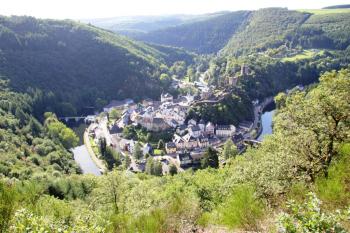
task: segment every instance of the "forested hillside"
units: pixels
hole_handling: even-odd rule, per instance
[[[349,38],[350,12],[329,12],[334,10],[300,11],[290,11],[286,9],[276,8],[269,8],[253,12],[247,26],[241,31],[235,34],[223,50],[226,55],[234,55],[247,54],[253,52],[260,52],[265,51],[270,48],[277,48],[284,45],[290,48],[295,48],[299,46],[303,48],[312,48],[335,49],[344,50],[349,46],[350,42]]]
[[[177,47],[181,47],[191,51],[208,54],[209,53],[215,53],[225,46],[228,41],[232,36],[244,23],[251,12],[245,11],[239,11],[237,12],[228,13],[197,22],[191,23],[187,23],[163,29],[152,31],[148,33],[137,36],[134,38],[144,41],[159,44],[169,45]]]
[[[216,53],[220,51],[220,54],[239,56],[239,55],[265,51],[270,48],[277,48],[281,46],[286,46],[290,48],[302,47],[307,49],[312,48],[337,49],[345,50],[349,45],[349,37],[350,13],[349,9],[300,10],[296,11],[283,8],[267,8],[250,12],[246,11],[232,12],[217,16],[198,22],[190,22],[144,33],[131,36],[143,41],[159,44],[181,47],[201,54]]]
[[[350,69],[323,74],[319,84],[303,92],[297,91],[288,96],[281,94],[276,97],[277,115],[274,120],[274,133],[265,139],[260,148],[250,148],[246,153],[239,155],[229,153],[226,165],[217,169],[209,168],[194,172],[190,171],[171,176],[158,177],[115,170],[109,174],[99,177],[83,176],[57,177],[48,187],[46,178],[25,181],[25,182],[3,179],[0,184],[0,209],[3,214],[0,226],[3,232],[24,232],[21,230],[56,232],[143,232],[147,233],[160,232],[217,232],[228,232],[235,230],[262,232],[346,232],[350,230],[349,219],[350,215],[349,176],[350,143],[349,139],[350,125]]]
[[[17,93],[13,92],[9,90],[6,82],[0,80],[0,172],[2,176],[6,176],[12,178],[23,179],[49,177],[59,177],[65,174],[73,174],[81,171],[73,159],[73,155],[67,150],[77,145],[78,139],[72,130],[68,128],[57,120],[54,115],[47,114],[44,126],[33,116],[33,100],[30,95]]]
[[[51,104],[46,106],[49,110],[54,111],[61,115],[71,115],[85,107],[100,106],[112,99],[151,97],[155,98],[159,96],[161,90],[159,78],[162,64],[169,65],[178,60],[184,60],[190,63],[193,56],[183,51],[167,48],[165,53],[143,43],[134,41],[107,31],[90,26],[70,21],[41,20],[29,17],[0,17],[0,71],[4,78],[10,80],[10,86],[19,91],[27,91],[29,87],[38,88],[45,92],[45,99],[52,100]]]
[[[307,20],[310,14],[298,12],[280,8],[269,8],[256,11],[251,14],[249,21],[244,29],[234,35],[223,51],[227,54],[232,54],[236,55],[256,51],[263,51],[268,48],[275,47],[285,44],[285,38],[288,33],[292,33]]]

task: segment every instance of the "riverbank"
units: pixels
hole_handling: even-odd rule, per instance
[[[107,170],[107,169],[104,163],[99,159],[97,157],[93,150],[90,142],[88,133],[89,131],[90,126],[85,130],[83,138],[84,144],[86,147],[88,151],[88,153],[91,158],[98,168],[100,169],[101,173],[105,173]]]

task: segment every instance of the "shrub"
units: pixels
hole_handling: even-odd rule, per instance
[[[230,228],[242,228],[248,230],[253,230],[258,231],[259,227],[258,223],[259,219],[263,217],[264,211],[264,204],[255,196],[255,192],[253,188],[249,186],[241,186],[236,188],[231,196],[224,202],[219,210],[219,217],[222,223]]]
[[[278,222],[278,226],[281,232],[289,233],[306,232],[323,232],[346,233],[345,229],[339,223],[344,220],[350,216],[350,208],[347,212],[341,213],[339,210],[335,213],[328,213],[322,212],[320,206],[321,202],[314,193],[309,193],[307,202],[302,204],[298,204],[292,200],[287,203],[288,213],[282,213],[279,217]]]

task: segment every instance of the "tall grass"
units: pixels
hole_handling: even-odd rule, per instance
[[[322,201],[329,205],[333,207],[342,207],[350,205],[350,142],[342,146],[339,152],[339,160],[334,162],[334,165],[331,166],[329,170],[329,178],[320,177],[316,182],[316,190],[318,195]]]
[[[247,186],[241,186],[236,188],[231,196],[224,202],[219,210],[219,218],[222,223],[223,224],[232,229],[235,228],[242,228],[245,230],[250,230],[259,231],[259,220],[263,217],[265,210],[264,205],[261,200],[256,197],[254,188]]]

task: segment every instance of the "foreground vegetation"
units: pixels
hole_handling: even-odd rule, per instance
[[[35,232],[175,232],[195,231],[204,228],[209,231],[214,231],[218,227],[222,229],[239,229],[256,231],[273,232],[278,228],[286,232],[345,232],[350,230],[349,216],[350,212],[349,182],[350,143],[349,139],[350,127],[350,70],[342,70],[338,72],[327,73],[320,78],[321,83],[305,92],[296,92],[288,97],[282,94],[276,98],[278,109],[274,124],[274,134],[266,138],[260,148],[250,149],[241,156],[226,156],[231,158],[225,166],[217,169],[209,168],[195,172],[189,171],[172,176],[158,177],[116,170],[100,177],[76,175],[58,177],[50,182],[44,177],[34,177],[26,179],[12,179],[4,174],[0,188],[0,229],[4,232],[23,232],[23,230]]]

